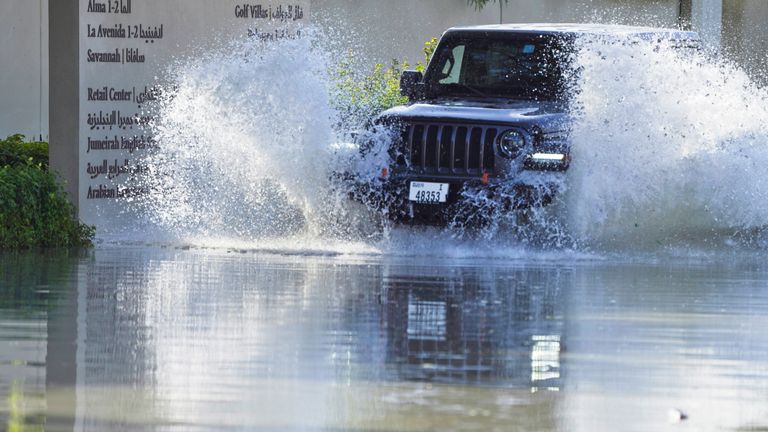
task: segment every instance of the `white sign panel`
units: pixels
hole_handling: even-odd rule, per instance
[[[127,187],[129,177],[142,172],[143,168],[139,162],[140,156],[155,144],[147,126],[153,121],[153,114],[147,107],[156,97],[156,87],[160,85],[166,68],[175,60],[191,58],[232,39],[252,37],[268,40],[296,36],[302,25],[309,22],[310,0],[241,1],[223,0],[80,0],[80,156],[79,202],[80,216],[86,223],[108,230],[124,205],[121,201],[143,192]],[[56,80],[56,71],[51,70],[51,80]]]

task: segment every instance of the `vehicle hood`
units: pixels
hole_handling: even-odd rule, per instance
[[[500,124],[521,127],[529,130],[535,125],[546,131],[562,130],[566,128],[567,114],[562,105],[548,102],[495,100],[491,101],[440,100],[420,102],[405,106],[398,106],[383,112],[379,117],[379,121],[383,122],[392,121],[424,121],[474,123],[481,124]]]

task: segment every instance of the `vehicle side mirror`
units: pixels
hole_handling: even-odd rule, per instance
[[[412,70],[407,70],[402,73],[400,84],[400,89],[401,95],[406,96],[411,100],[418,99],[422,92],[424,75],[421,72]]]

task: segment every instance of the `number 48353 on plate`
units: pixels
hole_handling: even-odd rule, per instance
[[[411,182],[410,187],[409,200],[415,202],[422,204],[433,204],[444,203],[446,202],[449,189],[449,184],[424,182]]]

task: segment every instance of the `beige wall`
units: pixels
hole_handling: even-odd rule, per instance
[[[339,49],[350,49],[356,54],[363,56],[367,62],[384,63],[394,58],[407,59],[413,62],[423,59],[422,51],[423,43],[431,38],[440,36],[447,27],[462,25],[498,23],[498,9],[491,8],[478,12],[468,6],[465,0],[313,0],[313,20],[323,28],[329,36],[340,44]]]
[[[5,138],[8,134],[23,133],[30,139],[39,139],[40,135],[45,139],[48,132],[48,94],[47,90],[48,74],[48,13],[47,8],[48,0],[0,0],[0,137]]]
[[[313,13],[316,21],[341,40],[341,47],[358,46],[355,50],[368,62],[387,62],[394,57],[420,60],[423,41],[440,34],[446,27],[499,22],[499,7],[493,4],[480,13],[466,6],[466,0],[313,0]],[[0,137],[19,132],[31,137],[48,136],[48,41],[47,0],[0,0],[0,102]],[[503,12],[504,22],[593,21],[664,26],[676,26],[680,0],[510,0]],[[728,57],[743,64],[752,71],[768,72],[768,0],[723,0],[722,50]],[[706,17],[706,10],[713,0],[693,0],[695,16]],[[700,21],[694,25],[710,30],[714,25]],[[55,70],[51,76],[56,79]]]
[[[392,58],[407,59],[413,62],[422,59],[422,44],[432,37],[440,36],[445,29],[452,26],[484,24],[498,24],[501,17],[505,23],[536,22],[598,22],[673,27],[677,24],[680,0],[510,0],[500,12],[499,5],[490,5],[481,11],[477,11],[467,5],[467,0],[313,0],[313,19],[330,34],[371,62],[388,63]]]
[[[525,0],[510,0],[508,4],[504,9],[504,22],[595,22],[650,26],[671,27],[676,26],[679,9],[679,0],[547,0],[540,1]]]

